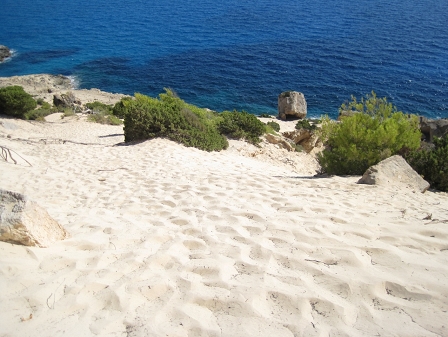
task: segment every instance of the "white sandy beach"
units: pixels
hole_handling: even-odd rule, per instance
[[[19,159],[18,165],[0,160],[1,188],[27,194],[70,232],[70,237],[47,248],[28,247],[0,242],[0,336],[269,336],[448,336],[448,194],[430,191],[423,194],[408,190],[357,184],[358,177],[314,178],[318,164],[311,155],[288,152],[266,144],[259,148],[233,140],[229,149],[218,153],[208,153],[163,139],[157,139],[125,146],[122,126],[106,126],[52,114],[45,124],[0,117],[0,145],[10,148],[33,165]]]

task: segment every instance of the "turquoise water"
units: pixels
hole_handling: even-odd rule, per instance
[[[15,50],[14,58],[0,65],[0,76],[47,73],[75,76],[79,87],[131,94],[138,92],[155,96],[168,87],[174,89],[180,97],[191,103],[219,111],[241,109],[254,113],[276,113],[278,93],[288,90],[302,91],[307,98],[309,116],[318,116],[324,113],[336,116],[338,107],[352,95],[360,96],[375,90],[379,96],[386,97],[402,111],[434,117],[448,117],[448,26],[446,18],[448,0],[413,1],[363,0],[269,1],[225,0],[219,1],[151,1],[131,0],[126,2],[114,0],[79,1],[27,0],[2,0],[0,12],[0,43]]]

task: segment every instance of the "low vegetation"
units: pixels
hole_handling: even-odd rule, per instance
[[[37,109],[26,112],[23,117],[24,117],[24,119],[28,120],[45,121],[45,117],[53,113],[51,109],[52,108],[48,109],[41,107],[37,108]]]
[[[97,101],[89,103],[85,103],[85,107],[91,110],[91,114],[87,117],[89,121],[101,124],[118,125],[123,123],[114,113],[114,106],[105,104]]]
[[[0,114],[10,115],[11,116],[21,118],[25,118],[25,115],[28,111],[33,110],[37,107],[37,103],[32,96],[24,91],[23,87],[19,86],[7,86],[9,87],[0,88]]]
[[[426,180],[429,182],[432,187],[442,191],[448,192],[448,134],[441,138],[435,138],[433,142],[434,146],[422,146],[417,150],[409,151],[405,154],[405,158],[412,167],[416,171]]]
[[[123,97],[120,101],[115,104],[112,110],[113,115],[117,117],[117,118],[124,119],[126,110],[125,102],[132,101],[133,98],[132,97],[126,96],[127,97]]]
[[[275,118],[275,116],[265,113],[260,114],[258,117],[263,118]]]
[[[210,118],[210,113],[204,109],[193,108],[180,99],[170,90],[166,90],[166,93],[160,94],[158,99],[139,94],[135,94],[135,99],[125,99],[121,100],[124,117],[124,133],[126,142],[133,141],[137,141],[161,137],[176,141],[190,147],[194,147],[208,151],[218,151],[228,147],[227,139],[218,132],[215,123],[217,122]]]
[[[103,112],[98,112],[92,114],[88,116],[88,121],[97,123],[102,124],[115,125],[119,125],[123,124],[122,120],[121,120],[112,114],[110,112],[110,114]]]
[[[324,117],[320,136],[327,148],[317,156],[323,173],[342,175],[362,175],[366,169],[382,160],[400,152],[404,149],[415,150],[420,146],[420,133],[417,116],[405,114],[398,110],[384,98],[378,98],[373,91],[359,102],[353,96],[351,102],[346,103],[341,106],[340,111],[350,112],[347,117],[343,117],[340,123]]]
[[[272,121],[270,121],[266,123],[267,127],[268,127],[275,131],[275,132],[279,132],[280,130],[280,125],[276,122]],[[269,129],[268,129],[265,131],[269,132]]]
[[[62,108],[58,108],[57,111],[62,113],[61,117],[62,119],[66,117],[71,117],[76,115],[76,110],[73,108],[69,107],[66,107]]]
[[[265,124],[260,121],[255,115],[246,112],[242,112],[232,111],[234,112],[225,111],[219,115],[222,119],[218,124],[218,129],[220,133],[234,139],[244,139],[250,143],[257,144],[261,141],[260,137],[266,132]]]
[[[311,131],[316,130],[317,128],[316,123],[311,124],[309,119],[300,119],[296,124],[295,129],[299,130],[301,129],[305,129]]]
[[[91,110],[93,114],[94,113],[99,113],[112,114],[113,112],[113,107],[112,105],[108,105],[101,102],[95,101],[96,102],[86,103],[85,106],[86,108]]]
[[[260,121],[256,116],[246,112],[230,111],[219,113],[186,103],[175,95],[173,91],[166,89],[165,93],[160,94],[158,98],[153,98],[136,93],[134,98],[124,98],[114,106],[113,111],[115,115],[124,117],[125,142],[143,140],[161,137],[176,141],[185,145],[208,151],[219,151],[228,147],[227,137],[235,139],[243,139],[253,144],[257,144],[261,141],[260,136],[267,132],[268,126]],[[271,129],[276,126],[272,124]]]

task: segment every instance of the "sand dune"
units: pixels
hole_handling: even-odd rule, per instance
[[[356,184],[359,177],[315,178],[315,159],[303,153],[287,160],[293,154],[267,146],[259,150],[244,143],[232,141],[230,150],[218,153],[207,153],[162,139],[124,146],[122,127],[91,124],[81,120],[53,119],[53,123],[28,122],[1,118],[0,144],[14,150],[33,165],[22,162],[17,165],[0,160],[1,187],[30,195],[70,232],[71,237],[48,248],[26,247],[0,242],[0,336],[358,336],[448,336],[448,194],[428,191],[424,194]]]

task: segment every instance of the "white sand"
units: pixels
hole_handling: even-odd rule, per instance
[[[207,153],[162,139],[153,140],[133,145],[115,146],[123,140],[122,127],[101,125],[51,116],[51,124],[0,118],[0,144],[15,151],[31,163],[31,168],[23,160],[16,165],[0,160],[1,188],[27,194],[43,207],[70,232],[71,237],[48,248],[27,247],[0,242],[0,336],[383,336],[448,336],[448,197],[446,193],[427,192],[423,194],[355,184],[359,177],[312,178],[316,163],[309,155],[288,153],[266,145],[262,150],[234,140],[229,150],[218,153]]]
[[[0,336],[392,336],[448,336],[448,194],[429,192],[422,194],[356,184],[358,177],[313,178],[266,160],[241,156],[237,148],[249,149],[237,141],[232,143],[232,149],[219,153],[208,153],[160,139],[129,146],[113,146],[123,141],[122,128],[54,118],[54,123],[30,122],[1,118],[0,144],[16,151],[34,166],[28,167],[24,161],[16,165],[0,160],[1,187],[26,194],[33,198],[70,232],[71,238],[44,249],[0,243]],[[98,144],[83,145],[55,139]],[[430,214],[433,220],[422,220]]]

